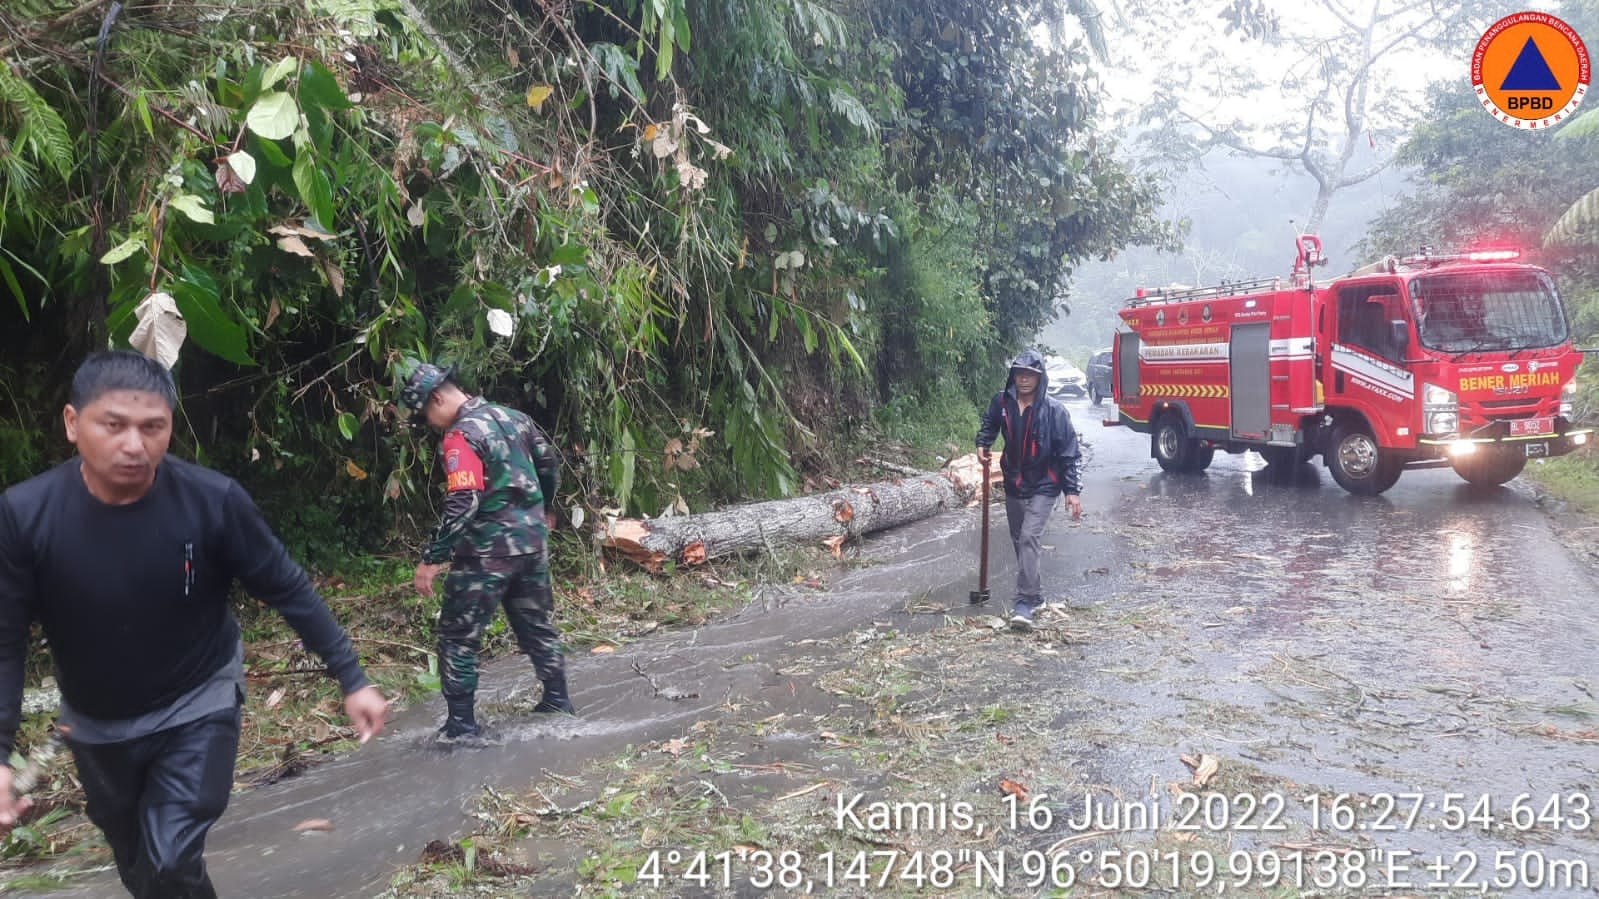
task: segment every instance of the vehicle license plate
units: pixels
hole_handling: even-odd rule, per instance
[[[1542,418],[1520,419],[1510,421],[1510,436],[1523,436],[1549,434],[1553,432],[1554,423],[1552,418],[1546,417]]]

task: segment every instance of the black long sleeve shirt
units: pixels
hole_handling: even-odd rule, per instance
[[[240,637],[229,599],[234,580],[283,615],[308,648],[319,655],[347,694],[368,685],[352,645],[302,569],[289,556],[247,493],[231,478],[170,455],[161,462],[154,484],[144,497],[127,505],[106,505],[89,494],[76,458],[0,494],[0,764],[9,756],[18,722],[30,625],[39,620],[49,644],[63,698],[76,710],[99,719],[127,719],[162,708],[206,680],[228,663]]]

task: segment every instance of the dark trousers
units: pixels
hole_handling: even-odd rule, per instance
[[[478,685],[478,652],[497,608],[503,608],[520,649],[531,659],[541,680],[547,681],[564,673],[561,636],[553,621],[553,598],[544,546],[532,553],[511,557],[456,560],[447,576],[437,631],[442,692],[445,697],[471,698]]]
[[[213,899],[216,895],[203,860],[206,834],[228,805],[240,732],[240,709],[236,707],[132,741],[109,744],[69,743],[86,796],[88,817],[103,833],[111,848],[123,885],[139,899]]]

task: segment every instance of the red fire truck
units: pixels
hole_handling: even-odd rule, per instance
[[[1519,474],[1529,458],[1563,455],[1586,442],[1592,431],[1572,423],[1575,372],[1583,354],[1573,346],[1568,320],[1550,274],[1507,251],[1391,257],[1319,286],[1310,271],[1324,261],[1318,237],[1303,235],[1292,275],[1195,289],[1139,291],[1120,313],[1123,324],[1114,341],[1113,388],[1119,423],[1151,435],[1151,454],[1166,471],[1195,472],[1206,469],[1218,449],[1233,454],[1252,449],[1283,470],[1321,455],[1338,485],[1353,493],[1373,496],[1393,486],[1405,468],[1449,466],[1473,485],[1500,485]]]

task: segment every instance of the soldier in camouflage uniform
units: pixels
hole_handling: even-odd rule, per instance
[[[438,630],[441,683],[449,714],[439,733],[447,739],[478,736],[474,702],[482,637],[498,605],[503,607],[520,648],[531,659],[543,684],[543,696],[533,712],[576,714],[567,690],[560,634],[552,622],[553,602],[547,556],[547,526],[554,521],[543,505],[556,494],[559,467],[556,453],[535,423],[525,414],[465,393],[452,379],[453,369],[422,363],[413,369],[400,395],[401,403],[441,432],[448,491],[443,516],[416,569],[413,582],[421,594],[431,597],[435,578],[449,561]]]

